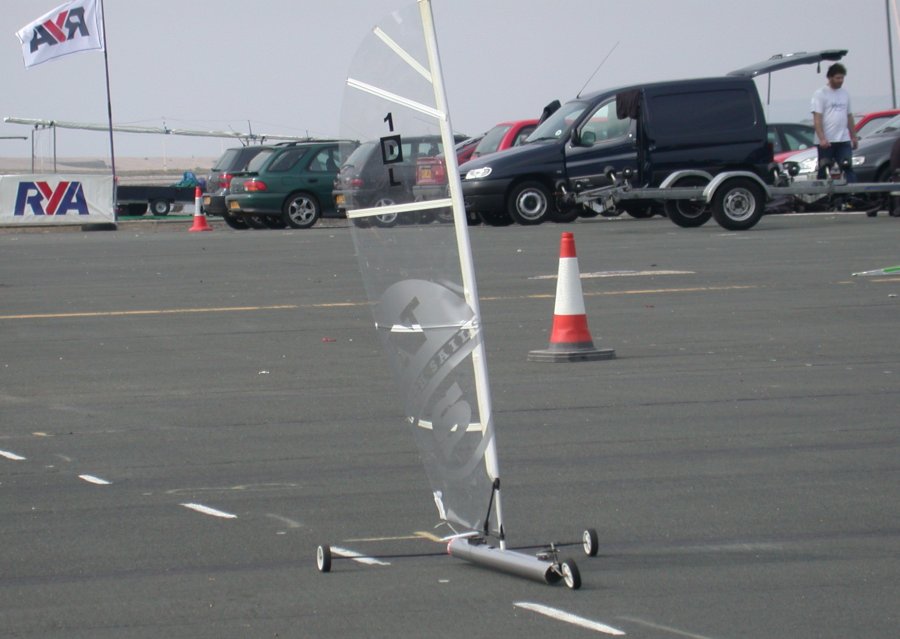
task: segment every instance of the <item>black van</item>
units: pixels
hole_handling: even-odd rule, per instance
[[[461,167],[462,186],[467,212],[479,215],[487,224],[538,224],[547,220],[568,221],[577,217],[582,210],[564,206],[560,194],[609,185],[608,169],[631,176],[629,180],[634,186],[655,187],[674,171],[692,169],[711,176],[724,171],[752,171],[767,183],[772,182],[772,149],[768,141],[764,112],[753,77],[786,67],[842,58],[846,50],[830,50],[814,53],[781,55],[723,77],[650,83],[593,93],[570,101],[551,113],[520,147],[469,161]],[[621,204],[635,217],[651,216],[650,202],[633,200]]]

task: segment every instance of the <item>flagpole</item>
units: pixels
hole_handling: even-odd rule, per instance
[[[106,33],[105,16],[105,8],[103,0],[100,0],[102,33],[103,37],[103,47],[107,100],[108,119],[109,127],[109,138],[111,162],[111,167],[113,179],[113,199],[112,206],[114,217],[117,217],[116,206],[117,175],[116,170],[114,145],[113,134],[113,124],[110,87],[108,56],[108,45]]]

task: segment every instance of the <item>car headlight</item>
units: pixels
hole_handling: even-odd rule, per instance
[[[818,160],[817,157],[811,157],[803,160],[799,162],[800,173],[808,173],[815,172],[817,169]]]
[[[466,173],[465,180],[482,179],[488,177],[492,171],[491,167],[484,167],[470,170]]]
[[[858,166],[865,164],[865,156],[852,156],[851,166],[855,167]]]

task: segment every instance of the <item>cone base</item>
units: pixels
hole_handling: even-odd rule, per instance
[[[580,349],[564,351],[556,349],[547,349],[530,351],[527,357],[527,361],[540,362],[564,362],[589,361],[615,359],[616,357],[614,349]]]
[[[189,228],[189,232],[208,231],[213,231],[212,227],[208,225],[207,221],[205,216],[194,216],[193,223],[191,228]]]

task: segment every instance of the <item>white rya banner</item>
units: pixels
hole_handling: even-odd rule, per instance
[[[113,179],[111,175],[104,176],[67,174],[51,174],[47,175],[0,175],[0,225],[30,226],[35,225],[79,225],[116,222],[113,203]]]

